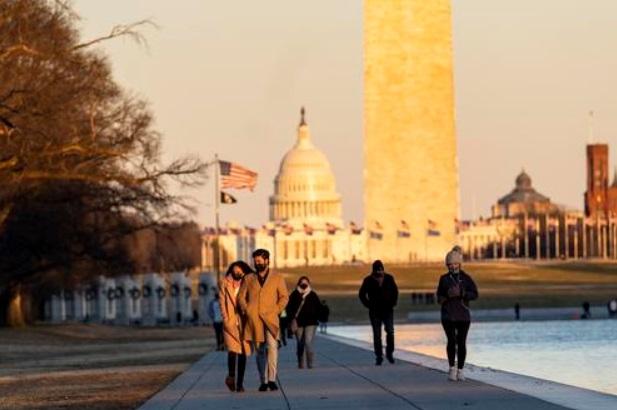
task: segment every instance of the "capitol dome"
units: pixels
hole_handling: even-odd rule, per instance
[[[301,120],[298,127],[296,144],[284,155],[278,173],[274,181],[274,194],[270,198],[270,219],[276,222],[283,221],[301,221],[306,222],[318,220],[334,224],[341,225],[341,198],[336,189],[336,182],[328,160],[324,154],[312,144],[309,128],[305,120],[305,112],[303,107],[301,113]]]

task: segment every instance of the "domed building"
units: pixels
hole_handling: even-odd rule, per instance
[[[327,157],[313,144],[304,109],[302,107],[295,143],[282,159],[278,173],[274,180],[274,192],[270,199],[270,222],[256,236],[257,247],[273,250],[274,263],[278,267],[339,264],[364,259],[366,242],[362,231],[351,227],[345,227],[342,218],[341,196],[336,189],[336,181]]]
[[[341,196],[336,190],[336,182],[329,163],[325,155],[312,144],[309,128],[305,119],[305,111],[302,107],[301,114],[301,120],[298,127],[297,140],[294,146],[286,153],[281,162],[278,174],[274,181],[274,194],[270,198],[270,218],[272,222],[292,224],[296,228],[298,224],[311,223],[321,224],[328,222],[337,226],[342,226]]]
[[[490,217],[460,223],[458,239],[467,257],[471,259],[500,258],[532,258],[537,259],[544,258],[577,257],[581,254],[584,241],[580,235],[582,220],[581,212],[553,203],[550,198],[536,191],[533,186],[531,177],[524,170],[515,178],[515,185],[512,191],[500,198],[491,208]]]
[[[496,204],[492,206],[492,217],[497,218],[506,217],[504,218],[517,217],[521,215],[551,214],[558,214],[561,210],[559,206],[551,202],[550,198],[546,197],[535,190],[532,185],[532,179],[523,169],[522,172],[516,177],[514,189],[508,194],[499,199]]]
[[[269,220],[259,229],[243,227],[228,223],[219,236],[221,245],[221,269],[225,268],[227,264],[236,259],[250,260],[251,252],[257,248],[265,248],[271,252],[271,264],[278,268],[283,267],[333,265],[366,260],[366,233],[352,223],[347,226],[343,223],[341,197],[336,188],[336,181],[327,157],[313,143],[303,107],[294,144],[281,160],[278,173],[274,179],[274,191],[269,200]],[[205,268],[212,267],[215,233],[211,230],[205,234],[202,258]]]

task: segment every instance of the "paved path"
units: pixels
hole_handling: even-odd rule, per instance
[[[280,349],[279,378],[281,390],[277,392],[257,392],[258,380],[254,357],[248,359],[245,385],[246,393],[230,393],[223,383],[226,372],[226,353],[214,352],[205,356],[163,390],[142,406],[141,410],[179,409],[221,409],[254,410],[317,409],[321,410],[356,409],[412,409],[433,410],[444,409],[555,410],[564,408],[535,398],[475,381],[457,382],[448,382],[444,373],[399,360],[393,365],[386,363],[380,367],[375,367],[372,352],[319,337],[316,342],[318,354],[316,368],[300,370],[296,368],[293,343]]]

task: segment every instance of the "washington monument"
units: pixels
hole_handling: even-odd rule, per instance
[[[369,258],[403,262],[415,260],[439,260],[456,243],[455,221],[459,216],[459,188],[454,108],[452,40],[450,0],[364,0],[364,186],[365,228],[369,231],[368,240]]]

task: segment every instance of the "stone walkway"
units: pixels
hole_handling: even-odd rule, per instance
[[[424,410],[453,409],[500,409],[554,410],[563,408],[535,398],[475,381],[457,382],[448,382],[444,373],[399,360],[393,365],[386,362],[380,367],[375,366],[372,353],[363,349],[319,337],[316,341],[318,354],[315,368],[301,370],[296,367],[293,342],[280,350],[279,375],[280,392],[257,392],[258,380],[254,357],[248,359],[244,393],[230,393],[223,382],[226,372],[226,352],[213,352],[204,357],[141,407],[142,410],[181,409],[218,409],[257,410],[314,409],[325,410],[348,409],[420,409]]]

